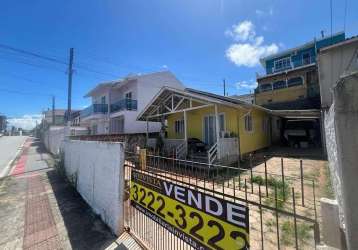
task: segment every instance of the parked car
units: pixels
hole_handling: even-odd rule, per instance
[[[189,138],[188,141],[188,151],[192,153],[201,152],[205,152],[207,147],[206,148],[206,144],[199,139],[195,138]]]
[[[310,120],[302,121],[298,121],[292,120],[294,121],[288,121],[285,127],[283,135],[288,144],[292,147],[299,147],[303,143],[302,142],[315,144],[316,134],[315,127],[314,129],[315,123],[315,121]]]

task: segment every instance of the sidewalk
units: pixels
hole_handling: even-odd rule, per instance
[[[47,154],[40,143],[31,139],[24,146],[23,152],[15,164],[10,176],[0,180],[0,249],[104,249],[112,244],[117,239],[97,216],[92,213],[90,208],[83,200],[77,192],[53,168],[53,161],[51,156]]]

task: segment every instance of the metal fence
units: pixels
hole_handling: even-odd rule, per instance
[[[153,153],[146,154],[146,169],[140,169],[139,153],[126,152],[125,171],[126,189],[129,193],[132,168],[171,182],[240,204],[245,204],[249,207],[250,235],[250,249],[314,249],[320,240],[320,236],[316,202],[315,181],[304,177],[302,161],[300,163],[300,177],[285,175],[283,162],[281,160],[281,174],[267,172],[266,161],[264,171],[255,171],[251,168],[247,169],[236,167],[231,167],[179,159],[163,156]],[[152,220],[131,206],[127,200],[126,205],[126,223],[132,232],[138,236],[149,249],[192,249],[187,244],[165,229],[158,223]],[[298,185],[300,190],[294,190]]]

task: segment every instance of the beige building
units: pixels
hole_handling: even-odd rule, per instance
[[[331,107],[332,101],[332,87],[345,75],[353,72],[358,70],[358,37],[354,37],[328,47],[321,49],[318,58],[318,68],[320,84],[321,101],[321,105],[323,109]]]

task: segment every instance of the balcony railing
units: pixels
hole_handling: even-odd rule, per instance
[[[92,105],[88,107],[83,110],[82,110],[80,114],[81,118],[83,118],[96,114],[104,114],[108,112],[108,104],[92,104]]]
[[[279,72],[292,69],[306,65],[308,65],[316,62],[315,56],[309,56],[311,57],[304,58],[297,60],[291,60],[290,64],[286,64],[279,67],[275,67],[275,65],[272,69],[272,71],[271,73],[276,73]],[[269,71],[268,74],[270,74],[270,73]]]
[[[137,100],[127,99],[123,99],[111,104],[111,112],[116,112],[124,110],[137,110]]]

